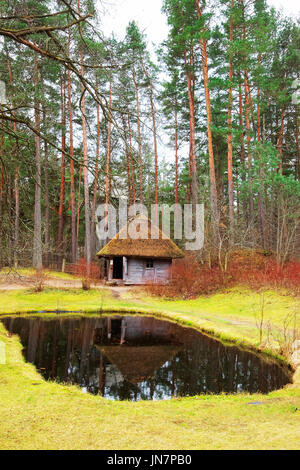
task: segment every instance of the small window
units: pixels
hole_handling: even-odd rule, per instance
[[[153,268],[154,266],[154,264],[153,259],[148,259],[150,260],[147,260],[146,264],[146,268],[149,269]]]

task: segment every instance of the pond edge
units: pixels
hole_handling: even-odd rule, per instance
[[[271,349],[266,349],[245,340],[241,340],[228,334],[217,331],[212,328],[211,329],[203,327],[192,321],[176,316],[172,316],[169,312],[163,311],[153,311],[141,308],[139,309],[125,307],[118,309],[114,308],[112,309],[105,307],[101,309],[95,309],[74,311],[60,310],[35,311],[7,313],[0,313],[0,319],[17,316],[30,317],[52,318],[55,316],[61,317],[76,316],[80,318],[86,316],[109,316],[113,314],[124,315],[139,315],[148,316],[175,323],[187,328],[191,328],[203,334],[219,341],[224,345],[233,347],[235,346],[257,355],[263,356],[267,359],[275,360],[281,367],[287,367],[293,373],[292,378],[292,383],[285,386],[300,388],[300,367],[295,367],[290,360]]]

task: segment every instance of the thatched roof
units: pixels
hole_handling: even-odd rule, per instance
[[[105,245],[103,249],[98,252],[97,257],[112,257],[117,256],[151,258],[159,258],[172,259],[185,257],[183,253],[172,240],[165,235],[162,231],[147,218],[140,214],[133,219],[129,220],[127,226],[123,227],[117,235]],[[134,234],[138,231],[140,238],[138,239],[130,238],[130,234]],[[154,233],[155,235],[155,239],[150,238]]]
[[[178,345],[144,346],[131,346],[126,344],[118,346],[96,346],[107,358],[112,363],[116,366],[126,380],[133,384],[136,384],[153,377],[156,371],[177,354],[182,347]]]

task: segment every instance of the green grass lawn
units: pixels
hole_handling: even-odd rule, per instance
[[[141,290],[121,292],[120,297],[116,297],[109,289],[93,289],[86,291],[79,289],[47,289],[40,293],[35,293],[29,290],[0,291],[0,315],[7,314],[48,311],[103,312],[109,312],[148,313],[166,317],[214,334],[224,340],[232,341],[249,346],[259,347],[259,331],[257,325],[257,320],[260,314],[262,298],[260,294],[245,288],[235,288],[209,296],[204,296],[194,300],[167,300],[160,298],[145,296]],[[267,291],[264,295],[264,332],[263,341],[267,338],[268,322],[276,333],[281,329],[288,314],[292,315],[300,311],[300,299],[276,292]],[[270,339],[268,347],[272,347],[275,352],[278,345],[274,339]],[[297,326],[300,329],[300,315],[298,315]]]
[[[11,272],[17,275],[27,277],[33,276],[36,272],[37,271],[33,268],[17,268],[12,270],[9,268],[2,268],[0,271],[0,275],[6,275],[10,273]],[[57,279],[66,280],[70,280],[74,279],[74,276],[70,274],[58,271],[49,270],[45,269],[43,272],[47,277]]]
[[[158,402],[112,402],[103,398],[82,393],[79,388],[44,381],[33,366],[24,362],[21,352],[21,346],[17,337],[9,337],[0,321],[0,340],[5,341],[7,361],[5,365],[0,365],[0,449],[300,449],[300,411],[295,411],[300,405],[300,388],[296,385],[265,395],[237,395],[203,396]],[[0,314],[46,310],[69,310],[97,312],[102,311],[122,311],[152,313],[186,323],[228,339],[254,347],[258,345],[258,332],[255,322],[255,313],[259,312],[261,298],[259,294],[241,288],[190,301],[169,301],[142,296],[141,292],[125,292],[117,299],[110,291],[92,290],[87,292],[77,289],[65,291],[49,289],[39,294],[28,291],[6,291],[0,293]],[[268,291],[265,295],[265,316],[276,328],[280,328],[287,313],[299,308],[299,299]],[[263,405],[248,405],[255,401],[261,401]]]

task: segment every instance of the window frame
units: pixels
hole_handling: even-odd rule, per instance
[[[150,258],[152,259],[147,259],[146,262],[146,269],[154,269],[154,259]],[[148,264],[152,264],[152,266],[148,266]]]

